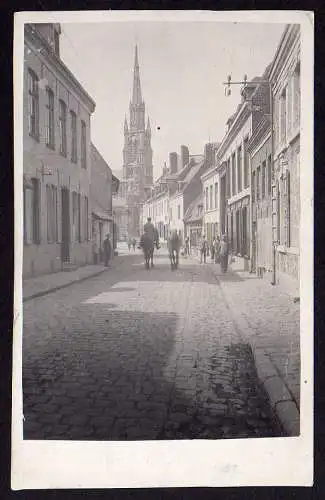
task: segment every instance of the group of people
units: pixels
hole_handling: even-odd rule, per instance
[[[132,247],[133,247],[133,251],[135,251],[136,245],[136,239],[134,238],[129,238],[128,241],[128,248],[130,252],[131,248]]]
[[[228,247],[227,236],[223,235],[220,240],[219,236],[214,237],[209,248],[209,243],[204,234],[201,239],[200,250],[200,262],[202,265],[202,262],[206,263],[206,258],[210,250],[211,260],[216,263],[219,263],[223,272],[226,272],[228,267],[228,255],[229,251]]]

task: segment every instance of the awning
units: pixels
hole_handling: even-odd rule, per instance
[[[94,218],[106,221],[113,221],[113,217],[105,212],[96,210],[97,211],[93,211],[92,214]]]

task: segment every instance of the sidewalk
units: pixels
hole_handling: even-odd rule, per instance
[[[23,280],[23,303],[34,298],[42,296],[68,286],[74,283],[83,281],[89,278],[94,277],[110,269],[123,259],[123,256],[115,256],[113,260],[111,260],[108,268],[103,265],[88,265],[80,267],[75,270],[58,272],[39,276],[34,278],[30,278]]]
[[[253,353],[258,376],[268,395],[272,406],[288,435],[299,435],[300,377],[300,311],[299,302],[295,302],[288,289],[280,285],[272,286],[268,280],[259,278],[254,274],[241,270],[236,263],[231,264],[226,274],[222,274],[219,265],[210,263],[208,258],[206,266],[209,266],[219,282],[225,298],[232,312],[234,321],[245,338],[250,343]]]

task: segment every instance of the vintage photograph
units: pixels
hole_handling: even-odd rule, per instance
[[[225,440],[255,438],[287,438],[300,436],[301,354],[300,258],[301,254],[301,125],[302,103],[301,27],[298,23],[264,22],[137,21],[121,22],[62,22],[62,18],[49,13],[47,22],[26,22],[23,26],[23,77],[22,230],[22,386],[23,440],[98,441]]]

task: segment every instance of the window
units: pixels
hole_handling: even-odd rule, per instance
[[[260,198],[260,172],[261,170],[260,165],[257,169],[256,186],[256,200],[257,202]]]
[[[77,123],[76,114],[72,111],[70,111],[71,129],[71,160],[73,163],[77,163]]]
[[[37,179],[32,179],[30,184],[25,185],[24,190],[24,239],[25,243],[30,244],[40,244],[40,181]]]
[[[39,81],[37,76],[33,71],[29,69],[28,72],[28,125],[29,135],[33,137],[38,140],[39,136],[39,89],[38,85]]]
[[[205,194],[205,204],[206,210],[207,212],[209,208],[208,205],[208,187],[206,187]]]
[[[67,152],[67,144],[66,123],[66,118],[67,112],[66,105],[61,99],[59,102],[59,124],[60,146],[60,153],[62,156],[66,156]]]
[[[247,136],[244,140],[244,159],[243,157],[244,163],[244,188],[250,187],[249,186],[249,166],[248,147],[248,138]]]
[[[287,134],[286,132],[287,122],[287,112],[286,108],[287,106],[287,96],[286,87],[282,92],[280,98],[280,135],[280,141],[282,144],[286,142],[286,138]]]
[[[45,134],[46,144],[50,149],[54,149],[55,145],[54,119],[54,93],[50,88],[46,88],[46,106],[45,129]]]
[[[226,194],[227,200],[230,196],[230,159],[227,160],[226,175]]]
[[[232,158],[232,195],[235,195],[236,193],[236,157],[235,153],[233,153]]]
[[[215,183],[215,207],[217,210],[218,206],[218,183]]]
[[[58,228],[57,223],[57,187],[50,185],[46,185],[46,192],[47,214],[47,239],[48,243],[52,243],[57,242],[58,237],[57,228]]]
[[[293,76],[293,128],[296,129],[300,124],[300,63],[298,63],[295,69]]]
[[[243,147],[239,146],[237,152],[237,177],[238,191],[239,193],[242,189],[242,148]]]
[[[261,189],[262,195],[261,193],[262,198],[264,198],[266,193],[266,161],[263,161],[262,166],[262,182]]]
[[[84,121],[82,119],[81,124],[81,166],[84,168],[86,168],[87,164],[87,154],[86,156],[87,151],[86,132],[86,125]]]
[[[256,172],[254,171],[252,175],[252,185],[251,189],[252,197],[252,202],[255,202],[256,190]]]
[[[178,219],[182,218],[181,217],[180,205],[178,205]]]
[[[89,238],[89,224],[88,205],[88,198],[86,195],[84,198],[84,216],[83,220],[84,224],[84,236],[85,240],[88,240]]]
[[[248,220],[247,207],[242,208],[242,251],[243,255],[248,256],[249,256],[248,234]]]
[[[214,209],[213,208],[213,187],[214,186],[210,185],[210,210]]]
[[[80,241],[80,195],[75,192],[73,192],[72,197],[72,229],[73,241]]]
[[[267,180],[267,184],[268,186],[267,191],[268,195],[271,195],[272,185],[272,166],[271,155],[269,155],[268,158],[268,167]]]

